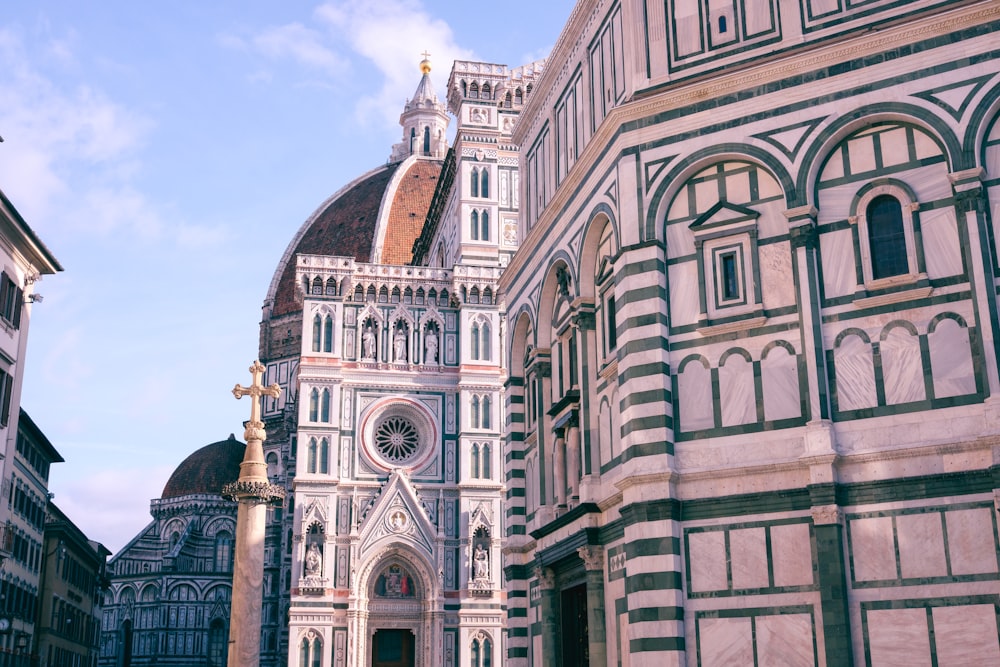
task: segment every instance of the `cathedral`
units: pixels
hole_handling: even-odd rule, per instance
[[[1000,568],[997,523],[1000,483],[1000,248],[1000,5],[994,0],[579,0],[548,59],[518,67],[461,60],[453,63],[443,103],[429,81],[430,62],[400,116],[402,136],[386,163],[339,189],[298,229],[278,263],[264,301],[259,355],[281,396],[263,399],[268,477],[288,491],[284,503],[268,509],[261,657],[262,667],[511,667],[798,665],[1000,665]],[[226,664],[218,633],[226,627],[234,508],[218,495],[223,482],[236,479],[242,445],[231,439],[193,453],[153,504],[154,524],[112,560],[113,583],[104,614],[101,666]],[[143,600],[158,611],[142,621]]]

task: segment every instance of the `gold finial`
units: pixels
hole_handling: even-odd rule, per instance
[[[431,54],[425,50],[421,55],[425,58],[421,61],[420,66],[421,72],[424,74],[428,74],[431,70],[431,64],[429,59]]]

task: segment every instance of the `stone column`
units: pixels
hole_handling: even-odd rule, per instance
[[[555,432],[552,457],[553,465],[553,496],[556,507],[566,507],[566,444],[563,430],[558,428]]]
[[[589,659],[591,667],[598,667],[606,664],[606,622],[604,584],[604,555],[602,547],[596,546],[587,546],[578,548],[578,553],[583,561],[586,571],[586,582],[588,621],[588,637]]]
[[[541,628],[542,644],[542,667],[556,667],[561,665],[561,645],[559,641],[559,607],[558,592],[555,586],[555,573],[551,568],[543,567],[535,567],[535,574],[539,581],[540,599],[539,611]]]
[[[824,639],[823,645],[827,665],[853,666],[853,653],[848,596],[847,564],[844,557],[843,512],[838,506],[831,504],[812,507],[816,550],[816,570],[820,593]]]
[[[565,446],[566,452],[566,464],[569,493],[572,500],[579,500],[580,494],[581,468],[581,453],[580,430],[574,420],[566,428]]]
[[[258,360],[249,368],[254,380],[248,389],[237,384],[232,393],[238,398],[248,394],[252,398],[251,417],[243,433],[247,443],[238,481],[225,485],[221,492],[224,497],[238,501],[235,547],[228,661],[228,667],[256,667],[259,663],[261,627],[266,503],[283,500],[285,493],[283,488],[269,483],[262,445],[266,435],[260,415],[260,400],[262,396],[278,397],[281,389],[275,384],[265,388],[261,383],[265,368]]]

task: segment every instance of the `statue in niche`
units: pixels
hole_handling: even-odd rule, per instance
[[[365,327],[362,337],[363,343],[363,359],[370,360],[375,360],[376,356],[376,336],[372,326],[370,324]]]
[[[425,340],[424,363],[437,363],[438,359],[438,348],[439,342],[436,332],[433,328],[429,327],[426,329]]]
[[[314,541],[308,548],[305,560],[305,572],[307,576],[319,576],[322,568],[322,555],[317,544]]]
[[[387,570],[380,574],[375,583],[375,595],[382,597],[395,598],[413,598],[415,594],[412,577],[400,565],[391,565]]]
[[[396,362],[403,362],[407,361],[407,334],[404,326],[400,325],[396,330],[393,341],[394,349],[394,354]]]
[[[473,577],[478,580],[485,579],[489,579],[489,556],[482,544],[477,544],[473,559]]]

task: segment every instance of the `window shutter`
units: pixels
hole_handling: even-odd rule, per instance
[[[3,373],[3,377],[0,381],[2,384],[3,398],[2,409],[2,413],[0,413],[0,426],[8,426],[10,409],[13,376],[7,373]]]

